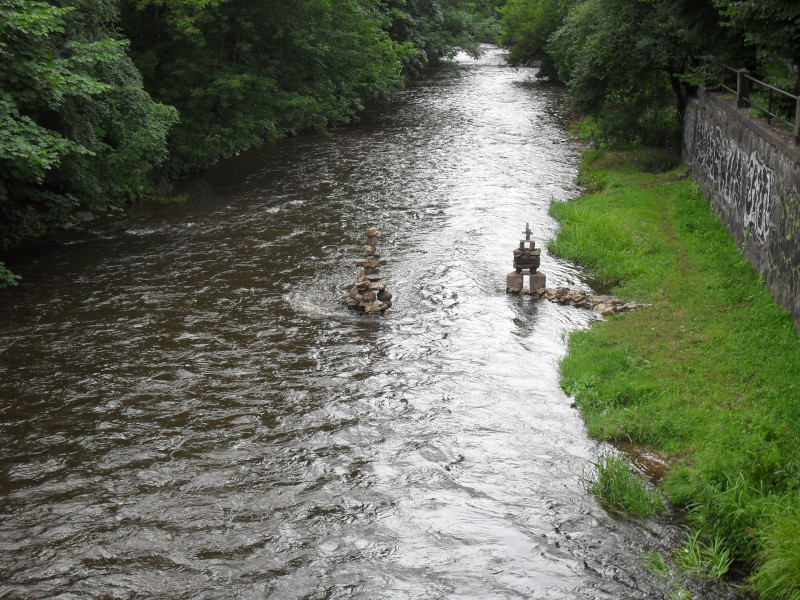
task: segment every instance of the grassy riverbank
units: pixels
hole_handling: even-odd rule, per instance
[[[653,154],[589,151],[583,159],[582,178],[592,191],[573,201],[552,203],[551,212],[561,225],[558,237],[550,243],[550,251],[584,265],[588,277],[607,287],[621,298],[652,303],[651,308],[614,317],[571,335],[569,353],[561,365],[563,387],[574,396],[585,417],[590,434],[605,439],[643,443],[668,456],[673,466],[660,485],[669,498],[686,510],[694,527],[710,542],[722,542],[737,559],[753,569],[752,585],[766,598],[800,598],[800,341],[787,312],[778,307],[691,180],[677,181],[676,172],[645,173]]]

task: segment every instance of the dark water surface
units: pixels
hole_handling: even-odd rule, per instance
[[[587,437],[580,417],[558,386],[557,362],[565,351],[564,334],[592,319],[588,312],[504,294],[505,275],[526,220],[541,244],[553,235],[556,224],[546,215],[549,201],[573,196],[579,150],[564,139],[561,89],[534,81],[532,71],[505,67],[500,52],[492,48],[485,57],[442,70],[414,85],[360,125],[325,136],[305,135],[229,161],[179,186],[186,203],[135,209],[124,224],[74,234],[15,268],[25,277],[23,286],[0,293],[0,598],[513,598],[606,599],[662,597],[639,562],[639,551],[666,544],[657,524],[633,524],[608,516],[580,486],[581,473],[604,447]],[[395,307],[386,318],[367,320],[348,313],[338,302],[354,279],[365,228],[378,226]],[[546,254],[541,263],[551,285],[581,286],[576,269]]]

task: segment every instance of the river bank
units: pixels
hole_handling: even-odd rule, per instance
[[[683,508],[708,549],[714,545],[729,550],[739,565],[752,571],[751,586],[765,598],[799,598],[800,590],[800,492],[796,483],[800,474],[800,343],[788,313],[777,306],[722,224],[713,216],[695,183],[685,176],[685,167],[658,173],[646,172],[648,154],[587,151],[581,164],[582,180],[591,190],[572,202],[552,202],[551,213],[560,223],[559,235],[548,245],[551,252],[583,265],[588,278],[618,296],[653,304],[649,309],[608,320],[570,335],[568,354],[561,364],[562,388],[573,395],[586,420],[589,433],[601,439],[645,444],[668,457],[672,466],[659,485],[672,502]]]

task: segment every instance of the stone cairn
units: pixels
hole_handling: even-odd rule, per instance
[[[384,314],[391,306],[392,294],[386,290],[387,282],[380,272],[380,267],[386,263],[377,250],[378,237],[379,233],[377,229],[371,228],[366,231],[365,258],[354,261],[361,270],[355,283],[345,300],[345,304],[349,308],[367,316],[375,316]]]
[[[542,273],[536,271],[540,265],[541,250],[535,248],[535,243],[530,238],[531,232],[526,223],[525,239],[520,241],[519,249],[513,251],[514,258],[513,263],[515,271],[507,275],[506,293],[529,294],[537,298],[543,298],[556,303],[589,309],[603,316],[625,312],[652,305],[625,301],[609,295],[596,295],[586,291],[572,291],[567,287],[551,288],[545,288],[546,276]],[[524,276],[530,276],[529,287],[524,287]]]
[[[541,249],[535,248],[535,243],[531,238],[532,233],[529,226],[526,222],[525,239],[520,241],[519,248],[513,251],[513,266],[515,270],[507,275],[506,293],[525,294],[532,290],[536,290],[545,288],[546,277],[544,273],[536,272],[540,265]],[[524,288],[524,276],[529,276],[529,286]]]

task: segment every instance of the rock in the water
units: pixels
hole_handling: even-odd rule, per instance
[[[515,272],[512,272],[507,275],[506,293],[513,293],[518,294],[522,292],[523,284],[523,276]]]
[[[546,287],[546,277],[544,273],[539,272],[535,272],[530,275],[530,290],[537,290]]]
[[[383,302],[390,302],[393,296],[392,293],[385,289],[382,289],[377,295],[377,299]]]
[[[379,292],[384,290],[387,286],[387,284],[386,280],[383,280],[379,281],[373,282],[369,284],[369,289],[371,289]]]
[[[87,222],[95,220],[92,212],[88,211],[80,211],[75,213],[75,216],[82,222]]]

